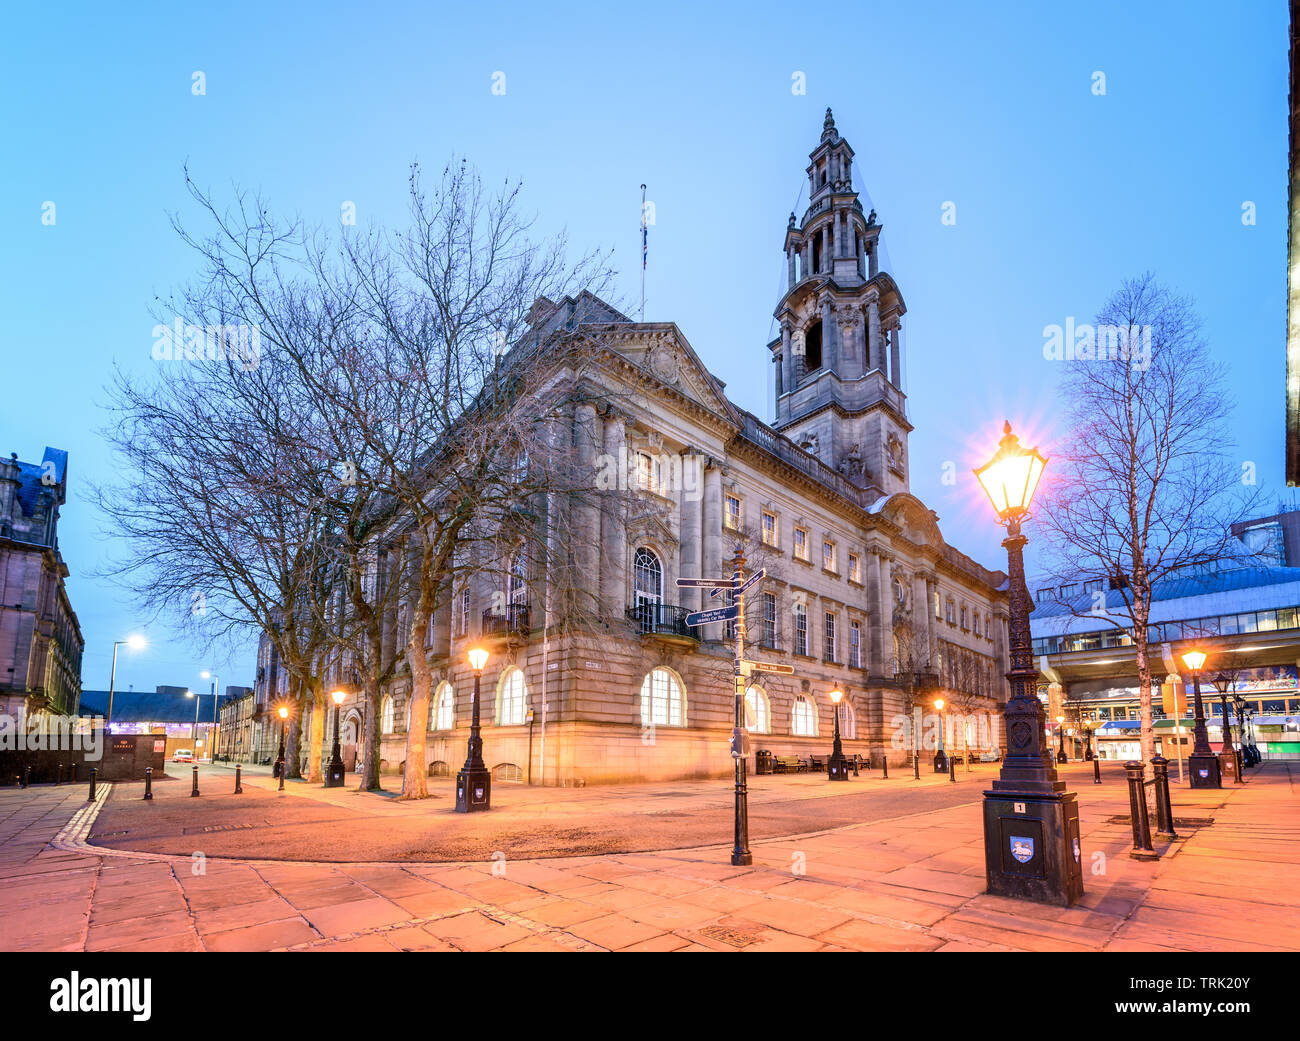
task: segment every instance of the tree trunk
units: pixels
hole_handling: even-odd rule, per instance
[[[365,693],[366,713],[364,721],[364,734],[363,768],[360,789],[370,791],[380,790],[379,770],[380,754],[380,733],[379,692],[374,676],[368,676],[365,682]]]
[[[406,762],[401,799],[422,799],[428,796],[426,759],[427,737],[432,680],[432,674],[424,655],[423,640],[418,636],[413,638],[407,648],[407,657],[412,677],[410,721],[406,743]],[[413,631],[420,632],[419,626],[412,626]]]
[[[322,783],[323,779],[322,765],[325,729],[328,710],[323,692],[318,683],[311,691],[311,698],[313,709],[309,740],[308,771],[307,780],[312,783]]]

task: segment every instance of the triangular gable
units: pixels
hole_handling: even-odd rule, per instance
[[[723,393],[724,384],[709,372],[675,323],[619,323],[586,328],[595,338],[652,379],[738,427],[742,425],[741,415]]]

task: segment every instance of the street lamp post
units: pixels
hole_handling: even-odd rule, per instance
[[[456,811],[466,813],[490,810],[490,787],[491,777],[482,757],[482,740],[480,734],[480,692],[482,671],[490,654],[484,649],[476,647],[469,650],[468,655],[471,666],[474,670],[474,691],[471,730],[465,764],[457,776]]]
[[[117,655],[117,647],[127,645],[134,650],[140,650],[146,645],[143,637],[136,635],[130,635],[127,639],[115,641],[113,645],[112,662],[110,676],[110,682],[104,728],[105,737],[110,733],[115,689],[115,679]]]
[[[834,719],[832,753],[828,762],[828,776],[831,781],[841,781],[849,779],[846,762],[842,752],[839,708],[843,695],[842,691],[835,689],[830,692],[829,696],[832,703]]]
[[[209,760],[215,764],[216,760],[217,738],[219,726],[218,722],[219,686],[219,674],[205,670],[200,674],[202,678],[211,679],[211,693],[213,697],[213,714],[212,718],[213,728],[209,743]]]
[[[1240,739],[1237,743],[1233,742],[1231,730],[1231,716],[1229,712],[1228,699],[1233,683],[1233,677],[1219,672],[1214,681],[1215,690],[1219,693],[1221,711],[1222,743],[1222,751],[1232,754],[1236,783],[1242,783],[1242,758],[1238,746]]]
[[[279,790],[284,790],[284,784],[287,725],[289,710],[287,706],[282,705],[277,709],[281,724],[281,732],[278,750],[273,773],[279,778]]]
[[[1194,720],[1194,747],[1188,758],[1190,773],[1190,784],[1192,788],[1221,788],[1220,762],[1210,748],[1202,698],[1199,689],[1199,674],[1208,656],[1205,652],[1193,649],[1182,654],[1183,662],[1190,671],[1195,709]]]
[[[193,690],[187,690],[185,695],[186,697],[195,699],[195,714],[192,729],[191,744],[192,748],[196,748],[197,744],[197,728],[200,704],[200,698]]]
[[[944,743],[946,727],[946,719],[943,713],[945,702],[943,698],[936,698],[933,705],[940,718],[940,725],[937,750],[933,762],[933,769],[935,773],[943,773],[948,772],[948,762],[944,747]]]
[[[1058,745],[1057,762],[1061,764],[1065,764],[1069,762],[1065,747],[1065,730],[1064,726],[1065,718],[1062,714],[1055,718],[1058,725]]]
[[[1237,717],[1238,733],[1238,742],[1240,749],[1240,756],[1243,769],[1247,767],[1253,767],[1252,757],[1247,744],[1245,722],[1245,700],[1238,691],[1232,696]]]
[[[328,788],[344,786],[345,781],[345,768],[341,758],[340,735],[340,713],[341,705],[346,697],[346,692],[342,690],[334,690],[330,696],[334,704],[334,734],[331,759],[327,769],[324,786]]]
[[[996,456],[975,472],[1008,536],[1003,543],[1008,552],[1010,605],[1009,636],[1011,696],[1003,710],[1007,750],[998,778],[984,794],[984,831],[988,893],[1069,907],[1083,896],[1083,888],[1077,798],[1057,776],[1046,737],[1043,707],[1036,694],[1037,669],[1033,665],[1029,618],[1030,600],[1025,581],[1023,553],[1027,540],[1020,531],[1047,460],[1035,449],[1023,449],[1007,422]]]
[[[1084,732],[1085,747],[1084,754],[1084,762],[1094,761],[1095,756],[1092,744],[1093,731],[1095,724],[1093,720],[1089,718],[1084,720],[1082,724]]]

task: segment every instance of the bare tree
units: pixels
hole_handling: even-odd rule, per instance
[[[1125,282],[1097,315],[1095,356],[1080,355],[1066,365],[1060,388],[1068,429],[1048,469],[1041,500],[1048,572],[1058,584],[1098,582],[1101,595],[1090,601],[1070,600],[1070,610],[1082,616],[1107,619],[1130,634],[1135,648],[1140,691],[1142,755],[1149,760],[1154,753],[1151,702],[1152,673],[1148,645],[1153,589],[1159,582],[1199,566],[1215,566],[1232,551],[1230,525],[1249,509],[1239,464],[1232,458],[1227,423],[1231,405],[1224,388],[1224,369],[1211,358],[1190,302],[1163,287],[1149,274]]]

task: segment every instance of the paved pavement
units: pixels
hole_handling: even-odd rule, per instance
[[[1176,813],[1190,823],[1156,863],[1131,860],[1126,795],[1118,780],[1093,787],[1089,771],[1073,766],[1065,771],[1080,797],[1086,896],[1071,910],[985,896],[978,783],[962,785],[971,797],[956,804],[806,834],[754,840],[754,866],[734,869],[728,862],[729,844],[664,851],[531,860],[500,857],[465,863],[333,864],[165,855],[101,849],[86,845],[109,786],[88,806],[85,786],[0,790],[0,948],[7,950],[721,950],[1300,950],[1300,805],[1291,764],[1273,763],[1253,772],[1248,785],[1209,792],[1177,791]],[[281,799],[306,801],[322,810],[349,794],[294,784]],[[634,798],[671,807],[672,791],[646,785]],[[192,802],[194,827],[203,829],[205,799]],[[394,805],[382,796],[354,796],[377,805]],[[820,798],[842,798],[823,780]],[[252,775],[249,784],[270,787],[269,779]],[[490,814],[477,826],[492,829]]]

